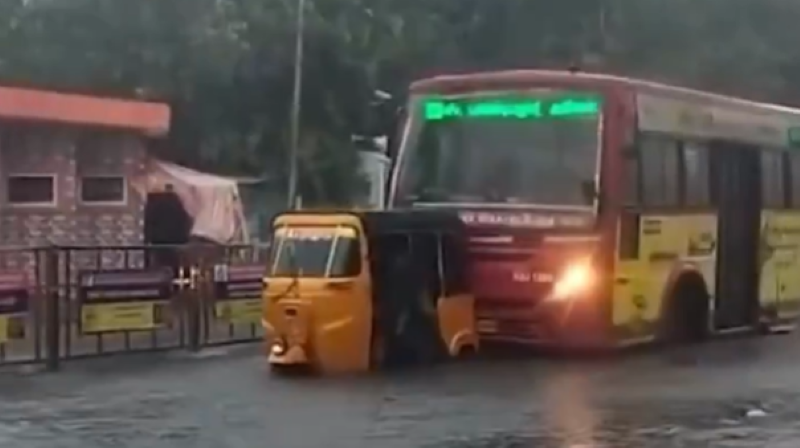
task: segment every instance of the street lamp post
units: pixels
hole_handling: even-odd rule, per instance
[[[290,122],[289,173],[288,179],[287,204],[289,209],[295,208],[297,204],[298,188],[300,120],[302,89],[302,75],[304,40],[305,14],[305,0],[297,0],[295,40],[294,74]]]

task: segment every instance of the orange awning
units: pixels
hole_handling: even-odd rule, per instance
[[[21,120],[58,122],[68,124],[115,127],[137,131],[152,135],[163,135],[169,132],[171,113],[168,105],[160,103],[104,98],[82,95],[60,93],[20,88],[0,87],[0,118]]]

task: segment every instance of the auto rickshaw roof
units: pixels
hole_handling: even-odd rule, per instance
[[[424,210],[416,209],[394,210],[369,210],[365,211],[355,210],[328,210],[296,210],[286,211],[277,216],[294,215],[344,215],[355,216],[362,222],[365,232],[370,233],[399,232],[438,232],[442,231],[460,233],[464,232],[465,227],[457,212],[452,210]]]
[[[392,231],[431,231],[464,232],[464,224],[455,211],[449,210],[420,210],[395,210],[360,212],[361,218],[369,231],[381,232]]]

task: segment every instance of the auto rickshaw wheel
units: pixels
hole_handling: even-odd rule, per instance
[[[461,360],[472,360],[476,358],[478,353],[476,347],[470,343],[459,348],[457,355],[457,358]]]

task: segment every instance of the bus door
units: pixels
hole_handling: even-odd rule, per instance
[[[718,208],[718,226],[716,291],[714,306],[714,326],[717,331],[737,329],[755,325],[757,319],[759,284],[759,271],[758,267],[761,212],[761,197],[760,160],[758,148],[725,142],[716,142],[712,145],[711,164],[712,193]]]

